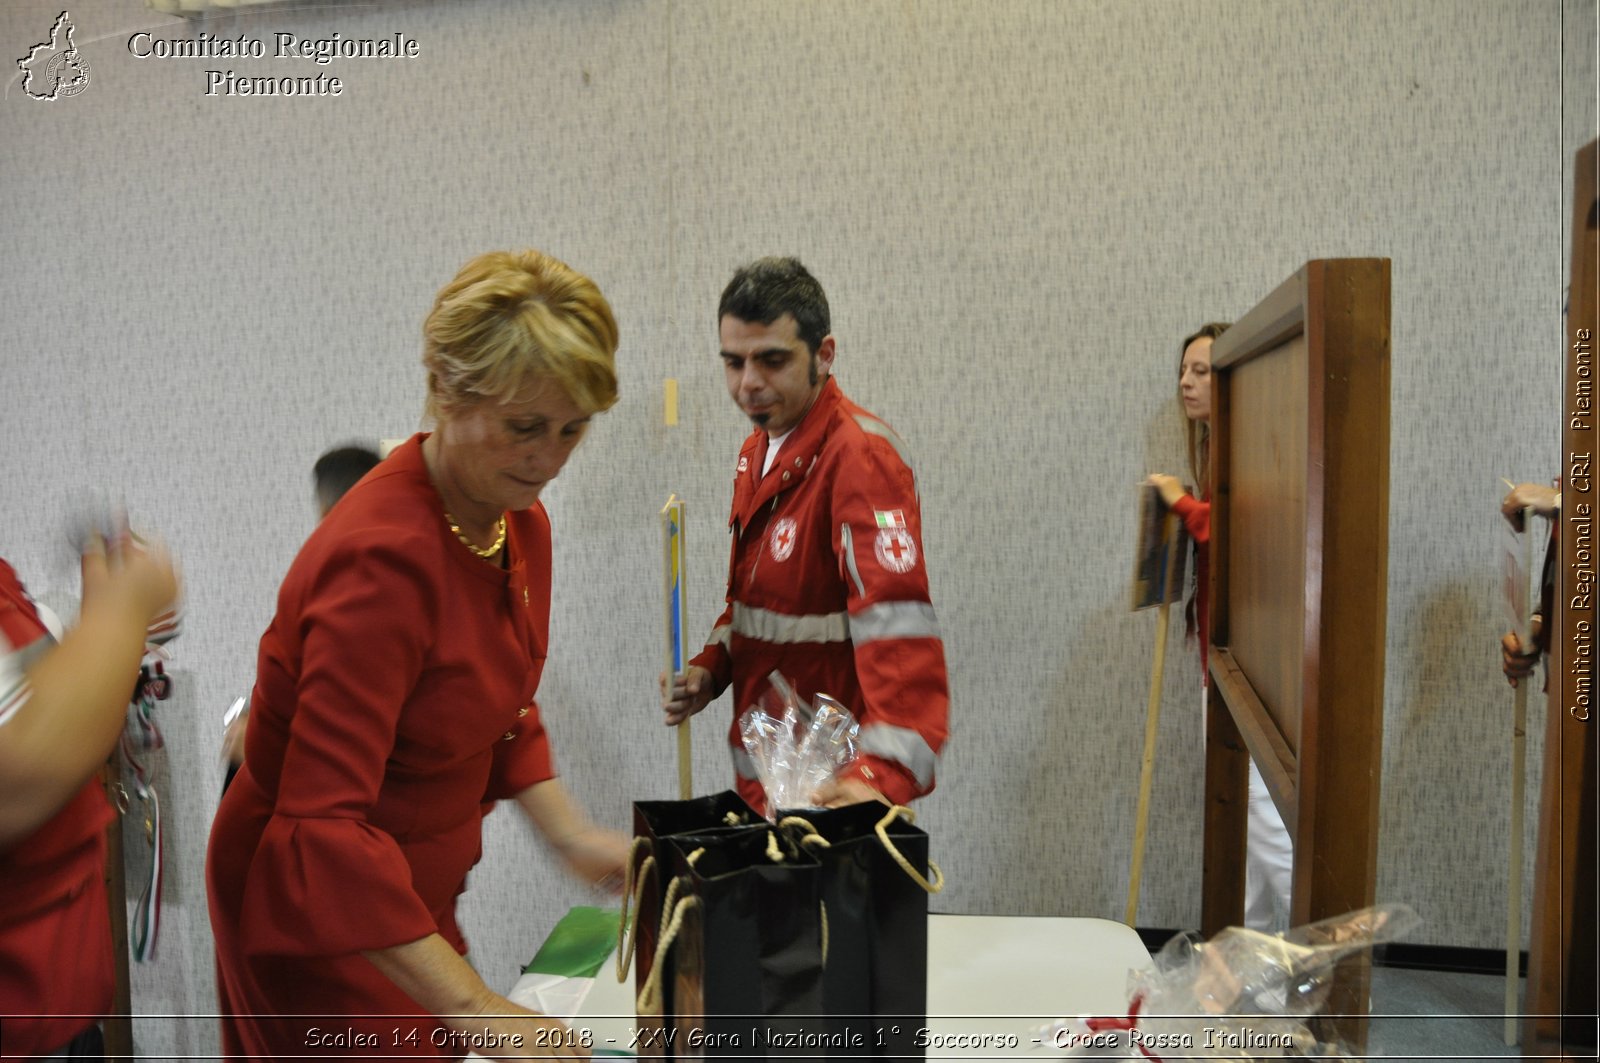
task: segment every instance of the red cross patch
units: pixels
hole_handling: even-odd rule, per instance
[[[771,555],[775,561],[782,562],[792,554],[797,536],[796,522],[792,518],[786,517],[778,520],[773,527],[769,542]]]
[[[915,542],[909,533],[902,528],[883,528],[877,534],[874,545],[875,555],[881,566],[894,573],[904,573],[910,571],[917,564],[917,551]]]

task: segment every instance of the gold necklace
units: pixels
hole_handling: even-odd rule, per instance
[[[504,545],[507,535],[507,522],[503,513],[496,523],[496,538],[492,545],[486,548],[478,547],[463,534],[455,519],[447,511],[445,514],[448,526],[462,544],[466,546],[471,552],[480,558],[487,559],[493,557]]]

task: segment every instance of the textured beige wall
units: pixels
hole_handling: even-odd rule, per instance
[[[898,428],[918,458],[930,569],[952,669],[954,721],[940,790],[920,808],[949,880],[940,911],[1120,916],[1154,620],[1125,610],[1136,480],[1180,464],[1175,341],[1200,320],[1238,316],[1309,257],[1384,256],[1393,259],[1392,513],[1381,898],[1411,902],[1426,919],[1419,941],[1492,948],[1502,934],[1509,698],[1495,668],[1498,477],[1537,478],[1554,471],[1570,154],[1594,133],[1594,0],[1420,0],[1343,4],[1260,2],[515,2],[354,4],[185,25],[123,0],[72,5],[92,85],[77,97],[39,104],[10,83],[3,109],[0,392],[7,398],[0,549],[47,599],[75,592],[60,526],[85,489],[116,484],[139,519],[166,532],[186,564],[191,628],[176,646],[184,689],[167,707],[170,871],[162,958],[135,975],[142,1014],[210,1013],[214,1006],[201,867],[217,786],[217,715],[248,684],[279,579],[312,521],[308,468],[322,448],[351,436],[399,437],[419,424],[418,326],[433,292],[472,252],[536,245],[595,275],[619,312],[624,401],[601,421],[548,498],[558,538],[553,652],[541,698],[569,783],[604,820],[623,826],[630,799],[671,793],[672,743],[656,724],[655,510],[671,490],[690,499],[694,626],[709,627],[721,589],[728,483],[743,425],[720,388],[712,321],[716,296],[734,265],[759,253],[799,254],[831,293],[843,387]],[[1186,927],[1198,922],[1199,670],[1192,653],[1171,653],[1141,923]],[[254,37],[407,34],[421,43],[418,60],[334,62],[338,99],[206,98],[204,70],[314,74],[305,62],[133,59],[126,38],[138,29]],[[507,812],[494,823],[465,908],[476,959],[490,982],[507,984],[561,910],[582,899]],[[156,1056],[211,1051],[212,1020],[140,1019],[139,1050]],[[20,0],[0,8],[0,42],[15,56],[46,34],[60,6]],[[703,790],[727,779],[721,703],[696,728],[696,768]],[[661,426],[664,378],[681,381],[683,424]]]

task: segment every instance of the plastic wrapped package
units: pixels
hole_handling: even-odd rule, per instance
[[[1226,928],[1206,943],[1193,934],[1177,935],[1155,956],[1153,966],[1130,973],[1128,1012],[1122,1016],[1065,1018],[1040,1030],[1042,1052],[1054,1056],[1161,1060],[1315,1058],[1326,1060],[1352,1059],[1346,1047],[1320,1041],[1307,1023],[1324,1008],[1337,962],[1348,955],[1406,935],[1421,922],[1408,906],[1386,903],[1272,935],[1239,927]]]
[[[821,786],[856,759],[858,723],[846,708],[827,694],[817,694],[810,706],[805,705],[791,685],[775,670],[769,677],[771,685],[758,704],[748,709],[740,721],[741,742],[752,760],[767,797],[769,816],[778,810],[814,808],[812,796]]]

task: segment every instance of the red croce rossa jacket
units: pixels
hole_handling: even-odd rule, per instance
[[[807,703],[817,693],[829,694],[852,711],[860,725],[858,760],[851,771],[898,804],[933,790],[939,755],[948,734],[948,678],[937,618],[931,604],[914,476],[898,436],[880,420],[850,401],[830,376],[810,410],[782,444],[775,463],[762,477],[768,437],[760,428],[745,441],[736,468],[730,524],[733,538],[726,606],[702,652],[691,662],[710,671],[717,695],[732,685],[734,717],[729,734],[740,794],[760,809],[766,801],[739,737],[739,720],[769,687],[769,673],[779,671]]]

